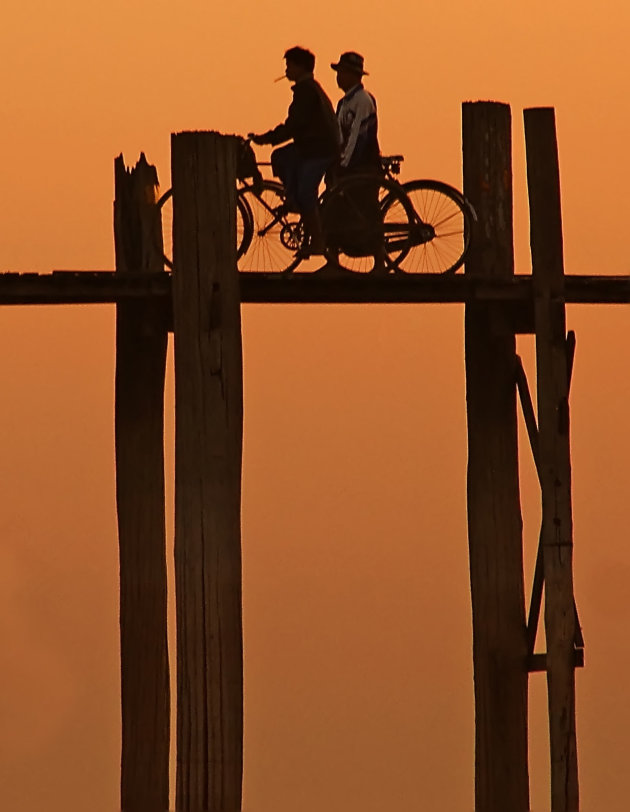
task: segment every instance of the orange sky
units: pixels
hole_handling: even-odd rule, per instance
[[[374,812],[423,809],[439,812],[471,812],[473,801],[473,700],[466,530],[463,309],[458,306],[248,306],[243,307],[245,394],[243,534],[246,681],[245,812]],[[4,71],[0,270],[112,269],[113,158],[122,151],[131,164],[142,149],[169,187],[169,132],[185,129],[262,130],[282,120],[290,87],[271,81],[283,71],[282,51],[299,42],[318,53],[317,75],[335,100],[337,93],[328,63],[349,47],[365,53],[370,89],[378,96],[383,151],[405,153],[404,177],[435,177],[461,187],[460,108],[463,100],[492,99],[509,102],[513,110],[517,271],[529,271],[522,107],[556,106],[563,194],[566,272],[628,274],[628,167],[627,35],[630,12],[625,2],[527,2],[445,0],[426,9],[412,0],[392,4],[324,0],[306,7],[243,1],[220,10],[212,2],[113,0],[105,6],[69,0],[4,0],[0,52]],[[117,809],[119,757],[117,567],[113,455],[114,311],[113,307],[0,309],[2,466],[0,573],[1,674],[0,784],[3,808],[18,812],[113,812]],[[623,812],[630,789],[626,753],[630,711],[627,690],[630,559],[625,527],[630,441],[626,411],[630,388],[622,363],[630,319],[626,306],[569,307],[568,326],[578,333],[572,396],[576,594],[586,642],[586,668],[578,673],[578,741],[583,810]],[[531,773],[533,812],[549,809],[544,675],[531,676]],[[523,433],[523,492],[528,590],[538,534],[538,488]],[[532,339],[518,339],[531,380],[534,376]],[[169,372],[168,411],[172,413],[172,376]]]

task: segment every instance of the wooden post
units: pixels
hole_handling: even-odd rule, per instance
[[[176,808],[182,812],[237,812],[241,807],[243,718],[240,513],[242,434],[242,364],[239,286],[236,263],[236,139],[210,132],[191,132],[172,135],[172,156],[174,251],[173,290],[176,399],[175,524],[175,556],[177,607],[178,695]]]
[[[517,440],[515,335],[510,331],[499,333],[492,328],[508,322],[502,318],[501,303],[486,304],[471,302],[465,305],[465,341],[469,454],[467,494],[471,589],[473,618],[473,650],[476,720],[475,791],[475,812],[527,812],[529,805],[527,730],[527,688],[525,614]],[[513,275],[511,119],[509,106],[488,101],[463,104],[463,146],[464,192],[479,215],[465,271],[470,276],[508,278]]]
[[[169,803],[170,692],[167,641],[167,590],[166,581],[163,428],[164,385],[167,339],[167,315],[164,305],[147,300],[117,304],[116,321],[115,438],[116,452],[116,484],[120,561],[121,699],[122,713],[121,803],[124,812],[167,812]],[[114,225],[117,272],[137,273],[163,271],[160,249],[161,226],[156,204],[157,174],[142,156],[133,170],[126,170],[121,155],[115,161]]]
[[[541,539],[543,551],[545,592],[545,624],[547,647],[547,669],[551,762],[551,812],[577,812],[579,805],[575,716],[575,666],[574,643],[576,634],[572,568],[572,520],[567,351],[565,313],[563,255],[559,172],[554,113],[553,108],[538,108],[524,111],[535,313],[538,396],[539,461],[542,494],[542,518]]]

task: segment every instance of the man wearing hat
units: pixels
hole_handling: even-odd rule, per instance
[[[331,67],[337,73],[337,84],[345,94],[337,105],[337,115],[342,141],[341,170],[354,171],[380,170],[380,151],[377,132],[378,127],[375,97],[364,88],[361,80],[363,75],[368,75],[364,68],[364,58],[353,50],[341,54],[337,63],[331,63]]]
[[[337,84],[344,93],[336,109],[341,139],[341,157],[338,170],[340,176],[357,173],[380,174],[382,170],[377,132],[377,113],[375,97],[364,88],[361,80],[365,73],[363,56],[352,50],[341,54],[337,63],[331,63],[331,68],[336,71]],[[374,223],[373,233],[368,229],[362,238],[362,247],[366,248],[371,245],[374,258],[373,273],[387,273],[382,233],[382,220],[378,197],[378,185],[369,182],[357,184],[346,190],[346,197],[353,197],[353,207],[345,216],[352,218],[360,211],[363,223]],[[344,223],[344,211],[340,211],[338,223]]]

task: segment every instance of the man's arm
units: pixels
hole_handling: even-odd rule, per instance
[[[250,132],[249,136],[254,143],[260,145],[270,144],[271,145],[277,145],[289,140],[293,137],[292,136],[288,129],[287,122],[285,121],[274,128],[262,134],[257,135]]]
[[[276,127],[260,135],[251,136],[254,143],[277,145],[293,139],[296,133],[306,130],[310,123],[314,103],[313,95],[308,86],[300,84],[294,90],[294,98],[288,109],[287,119]]]

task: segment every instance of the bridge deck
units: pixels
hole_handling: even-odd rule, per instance
[[[243,302],[270,303],[464,303],[470,301],[502,301],[525,305],[533,300],[531,275],[516,275],[511,281],[503,281],[466,277],[463,273],[451,276],[435,275],[397,275],[379,278],[370,276],[296,273],[288,276],[252,272],[240,274]],[[11,305],[50,304],[110,303],[139,298],[170,297],[171,278],[169,273],[142,274],[107,271],[55,271],[47,274],[29,273],[0,273],[0,304]],[[630,304],[630,276],[565,275],[566,303],[603,304]]]

